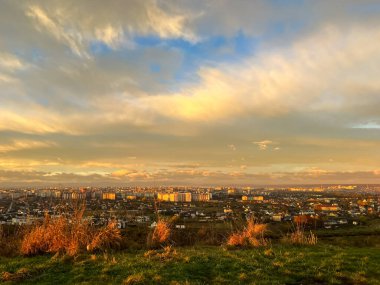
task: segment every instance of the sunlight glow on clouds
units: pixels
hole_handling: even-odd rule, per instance
[[[77,183],[153,183],[180,184],[248,183],[363,182],[379,182],[379,160],[380,84],[378,79],[380,72],[380,10],[369,10],[377,1],[300,1],[296,7],[293,1],[175,1],[171,0],[91,1],[6,1],[0,4],[0,179],[5,185],[15,182],[58,183],[67,180]]]

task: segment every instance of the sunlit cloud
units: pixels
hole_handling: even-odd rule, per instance
[[[166,1],[146,0],[116,1],[32,1],[6,1],[0,5],[0,154],[1,181],[9,183],[25,176],[19,181],[45,183],[72,180],[76,182],[135,183],[232,183],[293,183],[343,181],[375,181],[378,177],[380,154],[378,150],[379,134],[380,83],[378,79],[380,72],[380,15],[376,9],[368,13],[362,13],[371,1],[302,1],[296,5],[279,5],[278,1]]]
[[[268,146],[272,145],[273,143],[274,145],[274,142],[270,140],[261,140],[263,141],[260,141],[252,142],[257,145],[259,149],[260,150],[264,151],[268,149]]]
[[[370,123],[360,124],[354,125],[353,128],[362,129],[380,129],[380,124],[373,122],[368,122]]]
[[[8,53],[0,53],[0,69],[3,69],[7,71],[13,72],[13,71],[22,69],[26,68],[26,65],[20,59],[13,55]]]
[[[50,147],[55,145],[55,143],[51,142],[38,141],[24,140],[15,140],[7,144],[0,144],[0,153],[5,153],[26,149],[45,148]]]
[[[233,151],[236,151],[237,149],[235,145],[233,144],[229,144],[228,147],[229,148]]]
[[[82,38],[81,34],[72,29],[70,30],[66,27],[62,25],[64,15],[55,15],[54,19],[49,16],[43,9],[37,6],[32,6],[27,10],[26,15],[34,19],[35,20],[37,29],[42,32],[46,31],[48,33],[57,40],[67,44],[70,48],[76,55],[85,57],[89,57],[88,53],[85,50],[82,43]]]
[[[318,169],[312,169],[310,171],[296,172],[251,173],[243,171],[237,171],[227,172],[219,171],[197,170],[163,171],[150,172],[142,170],[124,170],[117,173],[96,173],[88,172],[73,174],[75,173],[34,171],[8,171],[0,170],[0,183],[6,185],[15,181],[20,185],[27,183],[35,183],[39,184],[54,183],[64,183],[68,181],[72,184],[79,184],[84,182],[90,184],[106,183],[118,185],[128,183],[133,183],[136,185],[148,185],[154,182],[159,182],[168,185],[176,184],[181,185],[193,184],[194,185],[209,185],[214,184],[217,179],[219,183],[234,184],[238,183],[245,184],[252,184],[252,180],[257,185],[267,184],[271,185],[287,183],[294,184],[313,183],[317,184],[322,183],[373,183],[377,181],[379,174],[377,170],[365,172],[331,172]]]
[[[122,44],[124,40],[124,36],[123,31],[120,27],[113,27],[110,25],[108,25],[103,28],[97,28],[95,31],[95,35],[97,39],[98,40],[108,45],[109,47],[116,48]]]

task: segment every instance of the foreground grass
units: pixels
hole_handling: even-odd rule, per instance
[[[0,273],[10,279],[5,284],[134,284],[380,284],[380,247],[341,247],[321,244],[316,246],[295,246],[275,245],[270,248],[243,250],[226,250],[220,247],[180,248],[169,254],[158,254],[154,251],[147,255],[144,251],[126,252],[120,252],[109,255],[82,255],[75,258],[53,258],[49,256],[43,256],[28,258],[19,257],[13,258],[0,258]]]

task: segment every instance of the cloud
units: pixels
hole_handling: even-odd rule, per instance
[[[123,176],[121,170],[116,176],[112,173],[70,173],[60,172],[28,171],[16,171],[0,170],[0,184],[4,186],[17,183],[17,185],[29,184],[33,183],[40,184],[53,184],[57,183],[63,185],[75,184],[78,185],[118,185],[127,183],[131,185],[149,185],[154,182],[163,185],[218,185],[222,184],[229,185],[249,185],[302,184],[308,183],[313,184],[350,183],[354,184],[365,183],[377,183],[379,179],[379,170],[352,172],[354,171],[340,172],[327,171],[320,169],[313,169],[297,172],[250,173],[243,171],[233,171],[229,172],[206,170],[197,170],[189,169],[187,170],[170,171],[164,170],[151,172],[144,170],[123,170]]]
[[[82,132],[97,127],[119,124],[143,126],[151,125],[167,132],[176,128],[160,127],[161,122],[180,124],[184,122],[195,125],[205,122],[214,124],[250,117],[284,117],[292,112],[307,113],[316,113],[345,111],[348,121],[377,117],[375,111],[358,113],[358,109],[353,107],[361,100],[364,110],[379,105],[375,90],[379,89],[376,77],[379,71],[380,47],[375,40],[379,35],[379,29],[364,25],[346,29],[330,25],[323,26],[315,32],[281,48],[259,49],[256,54],[237,62],[231,62],[202,67],[198,70],[199,82],[180,85],[177,91],[159,90],[143,90],[142,86],[160,86],[153,77],[147,77],[147,70],[139,70],[147,54],[142,54],[142,62],[120,62],[119,58],[110,57],[78,62],[62,58],[59,68],[54,65],[25,74],[17,89],[24,88],[33,101],[50,103],[41,113],[41,122],[46,121],[52,108],[75,112],[75,120],[82,121],[92,112],[93,123],[78,124],[73,123],[58,129],[73,132]],[[100,5],[95,4],[94,9],[99,12],[99,23],[81,16],[86,4],[80,4],[74,9],[69,5],[47,4],[41,5],[37,3],[27,7],[27,13],[38,27],[66,45],[77,55],[85,57],[90,54],[88,49],[92,40],[99,40],[115,49],[125,38],[124,23],[118,14],[111,25],[112,15],[100,10]],[[183,19],[192,18],[182,11],[162,10],[155,1],[143,1],[130,4],[143,18],[131,17],[131,34],[148,33],[152,28],[161,37],[185,37]],[[155,51],[151,60],[165,57],[163,66],[168,65],[173,54],[171,50],[164,55]],[[54,117],[67,118],[71,114],[56,111]],[[183,24],[170,24],[166,18]],[[144,17],[149,18],[148,24],[142,24]],[[11,77],[3,76],[3,81],[11,81]],[[53,95],[44,93],[48,87]],[[360,98],[356,94],[364,92]],[[39,129],[51,129],[47,126]],[[54,85],[49,87],[51,81]]]
[[[196,41],[196,36],[186,27],[186,23],[192,16],[179,10],[168,9],[168,7],[164,10],[160,7],[158,1],[152,0],[139,1],[134,0],[129,2],[119,1],[113,1],[107,4],[107,8],[105,9],[102,1],[83,1],[79,3],[76,1],[65,1],[65,3],[57,1],[48,2],[32,1],[33,4],[26,7],[26,15],[32,19],[36,27],[40,32],[47,33],[63,44],[68,46],[74,54],[80,57],[87,58],[91,57],[90,47],[95,41],[99,41],[113,49],[118,49],[123,47],[134,48],[133,38],[138,35],[152,35],[164,38],[182,38],[192,42]],[[96,17],[89,16],[88,11],[90,10]]]
[[[237,149],[235,145],[233,144],[229,144],[228,147],[229,148],[233,151],[236,151]]]
[[[40,141],[26,140],[15,140],[7,144],[0,144],[0,153],[5,153],[22,150],[26,149],[47,148],[55,145],[55,143],[51,142]]]
[[[111,174],[112,177],[119,178],[127,178],[131,180],[146,180],[151,178],[151,174],[145,171],[132,170],[128,170],[122,169],[123,170],[118,170],[112,173]]]
[[[0,73],[0,83],[13,83],[17,81],[17,79],[13,77],[3,74]]]
[[[4,86],[5,85],[10,86],[13,84],[17,84],[18,81],[17,74],[14,73],[24,70],[30,66],[24,62],[19,58],[11,53],[3,52],[2,53],[0,49],[0,85]]]
[[[34,19],[35,19],[37,27],[41,32],[46,31],[59,41],[61,41],[69,46],[73,53],[79,56],[84,57],[90,57],[83,46],[82,41],[82,37],[80,33],[74,30],[67,30],[67,27],[62,25],[63,18],[58,14],[55,15],[54,19],[49,16],[43,9],[37,6],[30,6],[26,13],[26,15]]]
[[[11,72],[22,69],[26,68],[26,65],[17,57],[11,54],[7,53],[1,53],[0,51],[0,69],[2,69]]]
[[[264,140],[262,141],[252,142],[257,145],[259,149],[260,150],[264,151],[267,150],[268,146],[274,144],[274,142],[270,140]]]
[[[38,106],[34,106],[32,104],[29,106],[25,106],[25,108],[29,107],[31,109],[26,109],[22,114],[9,108],[5,110],[1,110],[0,115],[0,130],[6,130],[17,131],[27,133],[51,133],[58,132],[71,133],[75,133],[77,128],[69,127],[70,123],[68,123],[69,117],[65,121],[62,117],[55,113],[45,109]]]
[[[49,173],[57,181],[65,174],[74,176],[77,182],[92,180],[74,173],[98,173],[103,181],[139,181],[145,177],[149,181],[196,181],[207,182],[231,179],[270,181],[270,171],[278,181],[289,176],[282,171],[312,165],[323,169],[328,161],[328,172],[367,173],[378,168],[378,128],[380,101],[379,93],[380,55],[380,23],[376,1],[308,1],[283,3],[279,1],[155,1],[151,0],[111,1],[33,1],[4,1],[0,14],[0,85],[0,133],[2,152],[1,168]],[[240,156],[245,157],[244,166],[238,157],[231,161],[231,151],[238,150]],[[258,149],[267,150],[252,153],[252,136]],[[42,146],[32,142],[53,142],[57,144]],[[299,178],[318,179],[304,173]],[[342,176],[324,173],[323,178]],[[259,138],[271,138],[279,143]],[[183,172],[175,173],[176,166]]]
[[[121,44],[122,44],[124,40],[123,37],[124,37],[122,28],[120,27],[115,28],[110,25],[108,25],[103,28],[97,28],[95,31],[95,35],[97,39],[98,40],[103,42],[110,47],[115,48],[116,48]]]
[[[353,126],[352,128],[363,129],[380,129],[380,124],[375,122],[367,122],[369,123],[362,124],[358,124]]]
[[[217,121],[246,116],[252,113],[256,116],[273,117],[283,116],[292,112],[333,112],[344,110],[354,115],[357,111],[353,109],[354,103],[364,99],[362,103],[364,108],[368,108],[373,104],[379,105],[377,93],[365,93],[363,98],[356,95],[368,88],[380,90],[376,77],[380,69],[380,46],[374,39],[380,37],[379,28],[358,27],[349,31],[341,30],[331,26],[326,26],[317,33],[298,41],[288,48],[258,53],[257,55],[242,62],[222,65],[215,67],[202,68],[199,72],[200,82],[196,85],[184,88],[180,92],[172,94],[162,94],[152,97],[133,98],[146,108],[165,116],[184,121]]]

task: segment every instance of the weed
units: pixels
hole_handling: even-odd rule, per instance
[[[171,230],[169,222],[168,222],[164,220],[159,220],[156,226],[153,230],[150,234],[149,233],[147,245],[148,243],[148,247],[155,248],[165,245],[169,243],[171,234]]]
[[[120,230],[117,227],[116,222],[112,221],[114,222],[109,223],[106,227],[102,228],[95,233],[91,241],[87,247],[87,250],[90,251],[98,250],[105,251],[111,249],[115,247],[120,246],[121,238]]]
[[[283,237],[283,241],[286,243],[294,244],[299,245],[316,245],[318,241],[318,239],[316,235],[310,231],[309,233],[305,233],[304,223],[297,221],[295,226],[293,232]]]
[[[24,255],[34,255],[46,253],[65,254],[73,256],[86,249],[91,251],[96,250],[106,250],[119,245],[121,237],[119,231],[114,223],[110,223],[106,227],[99,229],[90,226],[88,222],[83,217],[84,211],[84,207],[76,210],[71,220],[63,215],[58,218],[53,219],[46,213],[43,224],[32,227],[29,232],[25,234],[21,244],[21,253]]]
[[[144,257],[148,258],[157,259],[164,261],[171,260],[178,257],[178,254],[176,250],[171,246],[167,246],[160,250],[148,250],[148,251],[144,253]]]
[[[143,283],[145,278],[144,277],[143,275],[139,273],[140,274],[133,274],[129,276],[123,281],[123,285],[141,284]]]
[[[266,224],[260,224],[255,222],[254,219],[250,219],[248,222],[246,227],[241,231],[234,233],[230,235],[227,241],[227,246],[236,247],[251,247],[266,246],[268,243],[267,239],[264,238],[264,233],[266,232],[267,226]]]

